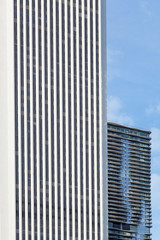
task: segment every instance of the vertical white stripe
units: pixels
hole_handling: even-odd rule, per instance
[[[54,168],[55,174],[54,172],[55,180],[55,239],[58,239],[58,186],[57,163],[57,78],[56,61],[56,55],[57,51],[56,46],[56,2],[57,1],[53,0],[53,25],[54,23],[53,30],[53,31],[54,51],[53,49],[54,53]]]
[[[50,0],[47,0],[47,14],[48,32],[47,30],[48,37],[47,35],[48,41],[48,159],[49,165],[48,163],[49,169],[49,239],[52,240],[52,165],[51,160],[52,162],[51,154],[52,150],[51,141],[51,61],[50,57],[51,51],[50,32],[51,28],[50,21]]]
[[[33,47],[32,30],[32,0],[30,1],[29,10],[29,22],[30,46],[30,135],[31,139],[30,143],[31,149],[30,159],[31,163],[31,230],[32,240],[34,240],[34,153],[33,130]]]
[[[66,110],[65,114],[66,112],[66,216],[67,214],[66,221],[67,239],[68,240],[70,240],[70,234],[69,229],[70,223],[69,200],[69,132],[68,125],[69,127],[68,119],[69,115],[68,117],[68,12],[67,7],[68,9],[68,4],[66,0],[65,2],[65,96]]]
[[[40,136],[39,131],[39,35],[38,31],[39,27],[38,18],[38,1],[35,1],[35,20],[36,38],[36,118],[37,124],[36,133],[37,153],[37,239],[40,240],[40,216],[41,218],[40,213],[40,157],[39,150],[40,152],[39,140]]]
[[[27,65],[27,58],[26,41],[27,41],[26,34],[26,0],[25,0],[23,4],[23,13],[24,25],[23,23],[24,28],[23,33],[24,31],[24,43],[23,41],[24,47],[24,133],[25,151],[24,155],[25,163],[25,239],[28,240],[28,161],[27,157],[28,153],[27,148],[27,75],[26,71]]]
[[[103,193],[103,161],[107,161],[107,159],[103,159],[102,157],[102,130],[103,132],[102,126],[102,92],[103,88],[102,83],[102,70],[101,72],[102,63],[101,61],[102,57],[101,46],[102,42],[101,35],[102,35],[101,30],[101,9],[101,0],[98,0],[99,14],[98,18],[99,26],[99,63],[99,100],[99,123],[100,141],[99,145],[100,149],[100,200],[101,198],[100,205],[100,222],[101,238],[100,240],[108,239],[108,236],[104,236],[103,233],[103,215],[108,214],[103,212],[103,200],[104,202]],[[107,128],[106,130],[103,134],[107,134]],[[106,202],[109,199],[105,199]],[[107,228],[108,229],[108,226],[104,226]],[[106,54],[106,53],[107,52],[103,53]],[[104,105],[105,103],[105,102],[103,103]],[[106,211],[108,210],[106,209],[105,209]],[[107,127],[107,122],[106,124]],[[107,119],[105,120],[107,121]],[[107,172],[106,174],[108,174]],[[106,231],[108,232],[108,230]],[[107,136],[106,137],[107,139]],[[107,146],[107,143],[106,144]]]
[[[75,151],[74,140],[75,142],[74,133],[74,45],[73,26],[73,0],[71,0],[70,4],[71,20],[71,122],[72,142],[72,148],[71,146],[72,152],[72,238],[75,239]]]
[[[45,30],[44,11],[44,1],[42,0],[41,3],[41,15],[42,23],[41,27],[42,29],[42,133],[43,157],[43,239],[45,240],[46,238],[46,160],[45,155],[46,157],[45,150],[45,42],[44,38]]]
[[[1,138],[4,132],[6,136],[3,136],[3,143],[1,142],[0,152],[1,154],[1,166],[0,179],[2,188],[1,189],[0,198],[1,204],[0,211],[2,210],[1,214],[0,225],[0,238],[5,239],[12,240],[16,240],[16,176],[17,172],[15,162],[16,162],[15,151],[15,124],[17,125],[17,122],[15,123],[15,80],[14,76],[15,70],[15,60],[14,56],[15,52],[14,38],[15,34],[14,29],[14,7],[15,1],[8,0],[10,1],[1,1],[0,6],[0,15],[3,20],[0,24],[1,26],[1,33],[3,32],[0,39],[1,51],[1,55],[3,58],[1,57],[0,78],[1,83],[0,96],[0,105],[2,102],[1,109]],[[6,191],[6,186],[2,185],[8,181],[8,191]],[[3,212],[5,205],[8,206]],[[8,201],[5,200],[8,195]],[[6,218],[7,222],[4,220]],[[7,6],[7,9],[4,7]],[[7,60],[7,62],[4,61]]]
[[[94,182],[95,200],[95,239],[98,239],[98,210],[97,188],[97,160],[98,162],[97,155],[97,107],[96,105],[97,101],[97,97],[96,88],[97,90],[96,83],[96,20],[95,22],[96,16],[96,2],[97,1],[93,0],[93,72],[94,90]]]
[[[90,32],[90,1],[88,1],[87,8],[88,8],[88,12],[87,16],[88,20],[88,26],[87,24],[88,30],[88,152],[89,170],[89,233],[90,231],[89,239],[92,239],[92,225],[93,221],[92,216],[92,167],[91,150],[92,141],[91,136],[91,100],[91,60],[90,53],[91,55],[90,47],[91,49]]]
[[[60,93],[60,181],[61,197],[60,202],[61,200],[61,240],[65,239],[64,238],[64,204],[63,187],[64,183],[63,182],[63,143],[64,145],[63,138],[63,84],[62,67],[62,0],[60,0],[59,3],[59,69],[60,75],[59,73],[60,79],[59,77]]]
[[[19,239],[22,240],[22,171],[21,173],[22,168],[22,164],[21,153],[22,153],[21,146],[21,67],[20,63],[21,53],[20,34],[21,33],[20,22],[20,0],[17,0],[17,43],[18,49],[17,47],[18,55],[18,92],[18,156],[19,162],[18,160],[19,166]]]
[[[77,59],[77,168],[78,186],[78,196],[76,193],[76,195],[78,202],[78,240],[82,239],[81,238],[81,187],[80,170],[80,103],[80,87],[79,70],[79,1],[76,1],[76,32],[77,36],[76,40]]]
[[[87,214],[86,203],[86,133],[85,116],[85,10],[84,1],[82,1],[82,84],[83,86],[82,91],[82,95],[83,101],[82,99],[83,109],[83,205],[84,223],[83,221],[84,227],[84,239],[87,239],[87,232],[86,228],[87,224]]]

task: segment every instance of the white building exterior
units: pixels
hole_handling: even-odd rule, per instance
[[[106,147],[107,143],[106,96],[106,49],[105,34],[106,28],[105,23],[106,5],[105,0],[44,0],[0,0],[0,107],[1,111],[0,128],[0,240],[57,239],[99,239],[108,240],[107,231],[108,226],[107,217],[107,176]]]

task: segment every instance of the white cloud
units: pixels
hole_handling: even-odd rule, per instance
[[[134,122],[133,123],[133,119],[130,116],[123,112],[123,104],[121,100],[117,97],[113,96],[109,96],[108,101],[108,120],[114,122],[122,124],[124,124],[132,126]]]
[[[158,128],[153,128],[151,129],[152,135],[152,151],[155,153],[160,153],[160,129]]]

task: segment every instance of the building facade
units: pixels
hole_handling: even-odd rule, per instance
[[[109,230],[109,240],[113,239],[134,240],[144,240],[151,239],[150,229],[151,227],[151,153],[150,132],[109,122],[108,125],[108,192]]]
[[[106,186],[107,180],[107,163],[101,160],[106,159],[106,147],[107,143],[106,136],[106,71],[105,30],[106,0],[101,0],[9,0],[0,2],[0,29],[1,33],[0,44],[0,79],[1,83],[0,94],[1,117],[0,124],[1,135],[0,158],[0,183],[1,187],[0,208],[0,240],[57,239],[107,239],[107,190]]]

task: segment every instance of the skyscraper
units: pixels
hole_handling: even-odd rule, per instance
[[[134,128],[132,128],[118,124],[109,122],[108,125],[108,190],[109,228],[109,239],[137,240],[142,239],[142,240],[151,239],[150,229],[151,227],[151,153],[150,132]]]
[[[102,160],[106,158],[106,65],[105,36],[105,0],[10,0],[0,2],[0,30],[1,34],[0,41],[0,79],[1,83],[0,92],[1,117],[0,122],[1,138],[0,151],[0,182],[1,186],[0,207],[0,240],[44,239],[107,239],[107,162]]]

